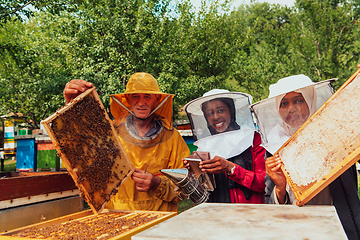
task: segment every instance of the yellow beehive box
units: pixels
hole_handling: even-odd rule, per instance
[[[68,104],[46,119],[42,121],[43,125],[50,137],[57,151],[78,188],[82,197],[87,201],[94,213],[100,212],[105,206],[112,196],[116,194],[120,186],[132,172],[133,168],[122,145],[115,129],[95,89],[91,88],[77,97]]]
[[[360,75],[358,70],[319,108],[277,152],[282,160],[283,164],[282,169],[293,192],[297,200],[297,205],[301,206],[305,204],[334,180],[350,167],[355,164],[360,157]]]
[[[132,236],[144,230],[176,215],[176,212],[146,211],[114,210],[104,209],[101,213],[95,214],[90,210],[85,211],[69,215],[44,222],[20,228],[4,233],[0,234],[0,240],[7,240],[56,239],[94,239],[98,240],[131,239]]]

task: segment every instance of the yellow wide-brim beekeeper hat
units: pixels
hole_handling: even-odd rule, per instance
[[[126,108],[130,109],[130,105],[127,100],[125,95],[128,94],[142,93],[147,94],[156,94],[161,96],[159,105],[162,104],[160,108],[156,110],[154,114],[160,117],[163,122],[164,126],[168,128],[172,128],[172,99],[174,95],[161,92],[158,84],[156,79],[150,74],[142,72],[134,73],[130,78],[127,84],[125,92],[119,94],[111,95],[110,104],[110,110],[115,119],[120,119],[123,115],[128,113],[128,111],[111,99],[115,98],[121,102]]]

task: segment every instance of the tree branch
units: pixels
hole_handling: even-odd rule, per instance
[[[1,16],[1,18],[5,18],[12,14],[14,14],[16,12],[21,10],[27,6],[34,2],[34,0],[32,0],[30,1],[24,5],[19,8],[16,9],[9,13],[7,13]]]

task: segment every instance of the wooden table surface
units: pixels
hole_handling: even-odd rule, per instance
[[[292,205],[250,204],[227,204],[203,203],[155,226],[136,235],[131,238],[132,240],[179,239],[264,239],[327,239],[347,239],[346,235],[342,227],[341,223],[333,206],[306,206],[300,207]]]

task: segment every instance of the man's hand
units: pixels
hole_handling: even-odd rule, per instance
[[[148,191],[156,189],[160,184],[161,182],[161,178],[153,175],[152,174],[139,169],[135,169],[135,170],[131,176],[132,180],[134,181],[136,185],[136,189],[141,192],[148,192]]]
[[[78,79],[74,79],[67,83],[63,91],[63,94],[66,101],[66,104],[70,102],[71,100],[75,98],[79,95],[84,92],[88,89],[94,86],[93,85],[93,84],[84,80]]]
[[[282,164],[280,157],[276,155],[266,159],[265,163],[266,171],[267,175],[272,179],[276,186],[276,193],[279,203],[283,203],[285,202],[286,188],[286,178],[282,171],[281,170],[281,162]]]
[[[205,172],[212,174],[217,174],[226,172],[230,172],[231,170],[235,165],[235,164],[229,161],[224,158],[217,156],[216,155],[213,159],[201,161],[200,164],[200,169],[201,169]]]

